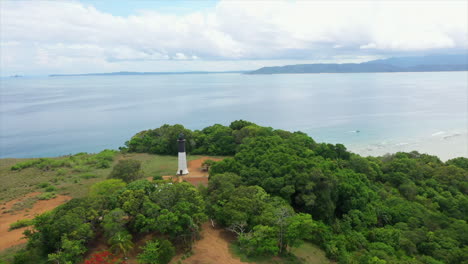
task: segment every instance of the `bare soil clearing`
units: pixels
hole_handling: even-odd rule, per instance
[[[14,230],[8,231],[10,224],[22,219],[32,219],[37,215],[49,211],[71,199],[71,197],[62,195],[58,195],[54,198],[49,200],[40,200],[35,203],[31,209],[25,209],[18,211],[10,212],[13,205],[26,199],[32,197],[37,196],[41,192],[36,192],[25,195],[21,198],[9,201],[1,205],[0,224],[0,251],[13,246],[21,244],[27,241],[23,238],[23,233],[27,228],[27,227]]]
[[[193,255],[186,259],[181,261],[182,263],[187,264],[221,264],[219,263],[228,264],[241,264],[246,263],[237,258],[232,255],[229,249],[229,243],[234,240],[234,237],[228,232],[222,229],[217,228],[213,228],[210,222],[206,222],[208,223],[203,224],[201,234],[201,239],[195,242],[193,249]],[[181,259],[178,257],[173,259],[172,263],[176,263]]]
[[[208,172],[203,170],[203,168],[202,164],[207,160],[219,161],[223,159],[221,158],[216,158],[205,156],[198,159],[189,161],[188,164],[189,175],[183,177],[199,177],[201,176],[208,177]]]
[[[207,160],[211,160],[218,161],[222,160],[222,158],[217,158],[209,157],[205,156],[195,160],[192,160],[188,162],[188,166],[189,174],[181,177],[182,178],[181,180],[188,182],[195,186],[202,185],[208,186],[208,178],[209,174],[208,171],[203,170],[203,168],[202,164]]]
[[[208,171],[204,170],[202,164],[207,160],[219,161],[223,158],[217,158],[206,156],[194,160],[188,161],[188,169],[189,173],[188,175],[180,176],[170,175],[161,177],[165,180],[171,180],[176,182],[180,182],[184,181],[188,182],[197,187],[199,185],[203,185],[208,186],[208,179],[209,175]],[[152,180],[152,178],[148,176],[147,180]]]

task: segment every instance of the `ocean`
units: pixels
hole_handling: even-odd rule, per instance
[[[0,80],[0,158],[50,157],[83,152],[98,152],[106,148],[117,149],[139,131],[158,127],[164,124],[181,124],[192,130],[203,128],[217,123],[227,125],[232,121],[242,119],[279,129],[305,132],[318,142],[342,143],[350,150],[365,156],[415,150],[439,156],[443,161],[458,156],[468,157],[467,129],[468,125],[468,72],[430,72],[424,73],[283,74],[271,75],[213,74],[40,77],[4,78]]]

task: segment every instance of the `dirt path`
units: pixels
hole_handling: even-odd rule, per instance
[[[10,231],[8,231],[9,225],[21,219],[32,219],[37,215],[51,210],[60,205],[71,199],[71,197],[62,195],[58,195],[54,198],[49,200],[40,200],[34,203],[33,207],[30,209],[25,209],[13,212],[7,212],[12,208],[14,204],[23,201],[28,198],[36,196],[41,193],[35,192],[27,195],[21,198],[17,199],[1,204],[0,225],[0,251],[15,245],[21,244],[26,242],[22,234],[26,228],[22,228]]]
[[[208,172],[203,170],[202,169],[202,164],[207,160],[219,161],[223,159],[219,158],[215,158],[206,156],[198,159],[189,161],[188,164],[189,175],[183,177],[208,177]]]
[[[202,239],[195,242],[193,249],[194,254],[185,260],[181,260],[181,256],[175,258],[171,263],[178,263],[179,260],[185,264],[242,264],[247,262],[241,262],[239,258],[235,258],[231,253],[229,249],[229,243],[234,239],[230,233],[222,229],[213,228],[210,222],[203,224],[201,234]],[[184,180],[194,185],[202,184],[207,185],[208,181],[208,172],[202,170],[202,163],[209,159],[216,161],[223,160],[219,158],[204,157],[188,162],[188,166],[189,174],[178,178]]]
[[[195,186],[202,185],[208,186],[208,178],[209,174],[208,171],[204,171],[202,167],[203,162],[204,162],[209,159],[216,161],[218,161],[223,160],[219,158],[205,157],[207,156],[194,160],[188,162],[188,166],[189,174],[182,177],[182,180],[184,180],[190,183]]]
[[[202,239],[195,242],[193,249],[194,254],[181,262],[185,264],[242,264],[247,262],[242,262],[239,258],[235,258],[231,253],[229,249],[229,242],[234,239],[230,233],[222,229],[214,228],[210,225],[212,224],[208,222],[203,224],[201,233]],[[176,258],[170,263],[176,263],[181,258]]]

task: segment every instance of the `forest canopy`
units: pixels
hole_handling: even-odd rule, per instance
[[[280,201],[284,202],[283,206],[312,220],[314,228],[304,239],[312,241],[322,247],[330,258],[342,263],[467,263],[468,251],[468,159],[462,157],[443,162],[438,157],[416,152],[387,155],[380,157],[364,157],[348,152],[342,144],[317,143],[305,133],[280,130],[259,126],[250,122],[241,120],[232,122],[229,126],[214,125],[201,130],[191,131],[180,125],[171,126],[167,125],[157,129],[140,132],[126,143],[130,152],[144,152],[160,154],[175,154],[173,135],[183,131],[187,136],[190,154],[233,155],[211,166],[207,204],[208,214],[227,228],[239,228],[239,223],[251,239],[260,233],[273,239],[278,236],[278,227],[273,220],[260,217],[265,208],[279,208],[270,204]],[[265,204],[264,208],[251,211],[249,207],[241,208],[246,199],[248,204]],[[244,243],[249,253],[253,252],[245,234],[240,234],[238,243]],[[264,254],[277,254],[282,248],[259,250]],[[257,195],[252,196],[250,186],[256,188]],[[280,245],[277,240],[270,245]],[[258,195],[264,198],[259,200]]]

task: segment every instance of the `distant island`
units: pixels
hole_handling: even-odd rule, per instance
[[[48,77],[90,76],[145,75],[168,75],[191,74],[219,74],[230,73],[253,74],[287,74],[310,73],[368,73],[391,72],[428,72],[451,71],[468,71],[468,54],[457,54],[455,55],[437,55],[405,57],[397,57],[371,61],[360,63],[332,63],[302,64],[279,66],[263,67],[259,69],[251,71],[196,71],[174,72],[140,72],[126,71],[102,73],[66,74],[52,74]]]
[[[402,57],[376,60],[360,63],[346,63],[340,64],[336,63],[332,64],[303,64],[267,67],[260,68],[254,71],[246,72],[246,74],[286,74],[291,73],[295,74],[300,73],[365,73],[388,72],[427,72],[450,71],[468,71],[468,54],[460,54],[456,55],[435,55],[416,57]]]
[[[100,73],[96,73],[74,74],[52,74],[48,76],[51,77],[58,77],[79,76],[105,76],[126,75],[165,75],[186,74],[213,74],[234,73],[244,73],[247,71],[198,71],[176,72],[137,72],[125,71],[121,71],[121,72]]]

